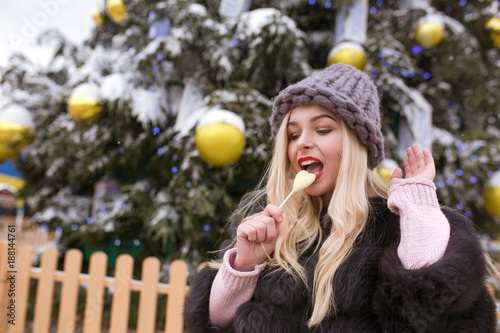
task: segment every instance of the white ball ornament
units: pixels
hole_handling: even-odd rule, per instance
[[[490,179],[484,189],[483,196],[484,201],[486,210],[492,215],[500,217],[500,171],[496,171]]]
[[[241,155],[244,149],[246,141],[244,136],[245,128],[242,118],[230,111],[217,109],[208,112],[202,117],[198,123],[196,133],[195,144],[201,158],[207,163],[220,167],[231,163],[237,160]]]

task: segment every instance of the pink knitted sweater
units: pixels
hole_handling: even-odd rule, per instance
[[[398,255],[402,264],[406,269],[415,270],[435,263],[442,257],[446,249],[450,234],[450,226],[439,205],[436,194],[436,188],[433,181],[411,178],[403,180],[400,184],[391,186],[388,193],[388,206],[391,211],[400,216],[401,239],[398,248]],[[211,325],[217,327],[227,326],[233,318],[238,307],[252,298],[260,272],[265,268],[266,262],[255,266],[255,270],[248,272],[241,272],[232,268],[236,254],[237,249],[231,249],[225,253],[222,265],[217,274],[212,285],[209,304],[209,310]]]

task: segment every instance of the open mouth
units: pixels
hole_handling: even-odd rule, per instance
[[[323,168],[323,163],[319,160],[315,158],[311,157],[307,157],[303,158],[300,158],[298,162],[302,170],[306,170],[309,173],[315,174],[318,179],[321,174],[322,174]]]

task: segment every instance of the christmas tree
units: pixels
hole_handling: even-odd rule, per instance
[[[500,68],[497,20],[500,15],[498,1],[469,0],[453,1],[352,1],[301,0],[207,1],[170,0],[164,1],[108,0],[93,13],[96,24],[92,37],[83,45],[73,45],[58,31],[46,31],[38,37],[38,47],[48,55],[48,61],[35,63],[26,54],[15,54],[2,71],[2,97],[31,111],[34,123],[31,143],[20,150],[14,160],[27,182],[21,193],[35,212],[33,220],[61,232],[64,245],[93,251],[98,248],[168,258],[180,258],[196,263],[207,259],[207,251],[215,249],[220,240],[227,237],[226,222],[242,195],[256,187],[265,170],[271,150],[268,122],[273,98],[281,89],[334,62],[349,63],[367,72],[378,85],[388,160],[400,165],[406,147],[413,142],[431,148],[436,159],[438,195],[441,203],[458,209],[475,221],[481,231],[493,234],[499,231],[499,218],[486,209],[483,193],[500,166],[500,112],[499,108]],[[378,172],[390,171],[390,163],[384,165]]]

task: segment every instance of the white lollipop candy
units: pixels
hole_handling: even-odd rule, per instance
[[[292,190],[288,196],[278,208],[282,208],[288,199],[295,193],[309,186],[315,181],[316,177],[313,173],[309,173],[305,170],[300,170],[297,174],[294,180],[293,186]]]

